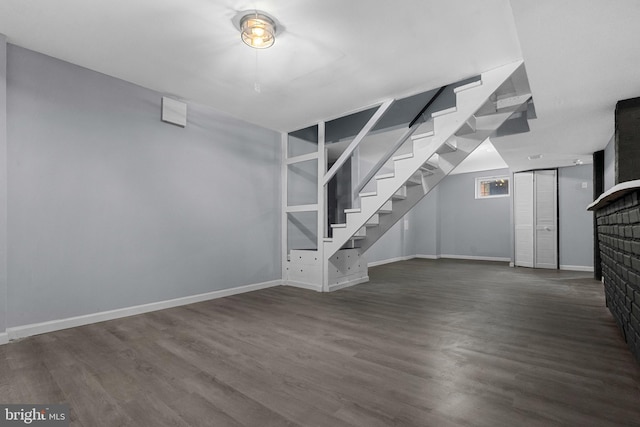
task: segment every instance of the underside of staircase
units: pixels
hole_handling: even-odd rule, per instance
[[[317,290],[329,291],[369,280],[364,253],[485,140],[496,134],[504,135],[505,124],[508,120],[527,116],[531,110],[531,95],[523,62],[519,61],[483,73],[479,80],[455,88],[455,106],[441,111],[433,112],[428,120],[415,124],[403,137],[412,147],[401,154],[391,156],[393,171],[380,172],[371,179],[374,189],[358,193],[359,207],[345,210],[345,222],[331,225],[331,237],[323,237],[327,232],[318,237],[318,250],[312,251],[291,250],[284,271],[286,283]],[[318,209],[318,222],[324,217]]]

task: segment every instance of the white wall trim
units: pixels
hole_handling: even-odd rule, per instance
[[[331,292],[335,291],[370,281],[369,280],[369,276],[367,276],[360,278],[356,279],[343,283],[331,285],[329,285],[329,291]]]
[[[479,261],[502,262],[510,262],[512,258],[508,257],[498,257],[476,256],[459,255],[445,254],[441,254],[438,258],[447,259],[473,260]]]
[[[436,255],[416,254],[415,258],[424,259],[428,259],[435,260],[440,258],[440,256]]]
[[[315,291],[318,292],[322,292],[322,285],[320,284],[313,284],[288,280],[284,280],[281,285],[288,286]]]
[[[373,267],[390,263],[409,260],[415,258],[415,256],[406,256],[404,257],[398,257],[382,260],[371,262],[370,262],[366,265],[369,267]]]
[[[282,284],[282,280],[276,280],[260,283],[247,285],[190,296],[135,306],[118,309],[62,319],[8,328],[6,334],[10,340],[12,340],[59,330],[136,315],[154,311],[216,299],[247,292],[278,286]],[[2,343],[2,334],[0,334],[0,343]]]
[[[594,272],[594,267],[592,266],[586,266],[566,265],[560,265],[560,270],[574,271],[587,272]]]
[[[8,333],[4,332],[5,333],[0,333],[0,345],[8,343],[9,339]]]
[[[415,258],[426,259],[448,259],[471,260],[479,261],[502,262],[511,262],[511,258],[507,257],[497,257],[477,256],[457,255],[449,254],[431,255],[419,254],[414,256]]]

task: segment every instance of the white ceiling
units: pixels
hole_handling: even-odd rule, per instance
[[[450,173],[453,174],[459,174],[466,173],[489,170],[505,169],[509,167],[497,151],[489,138],[488,138],[483,142]]]
[[[531,122],[532,133],[495,139],[494,145],[512,169],[557,166],[603,148],[613,133],[613,112],[616,100],[640,96],[640,42],[640,3],[636,0],[539,0],[428,1],[314,0],[216,0],[1,0],[0,5],[0,33],[7,34],[9,42],[190,101],[206,104],[245,120],[276,130],[293,130],[361,108],[391,97],[398,98],[438,87],[524,57],[539,119]],[[258,52],[242,44],[232,21],[242,11],[256,8],[274,16],[282,27],[273,48]],[[540,153],[545,155],[534,164],[526,156]]]

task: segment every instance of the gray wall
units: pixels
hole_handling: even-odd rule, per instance
[[[412,234],[412,219],[411,214],[408,214],[390,229],[364,254],[368,263],[396,259],[404,257],[412,257],[416,254],[415,249],[415,243]],[[409,230],[405,230],[405,220],[409,221]]]
[[[604,190],[607,191],[615,185],[615,137],[612,136],[611,140],[609,142],[604,151]]]
[[[475,199],[475,177],[511,175],[507,169],[454,175],[447,176],[432,192],[425,196],[408,215],[409,223],[409,230],[404,232],[402,221],[393,228],[365,254],[369,262],[414,255],[423,256],[436,256],[445,255],[486,258],[502,258],[509,259],[511,255],[511,197],[486,199]]]
[[[161,94],[30,51],[8,45],[8,202],[9,232],[8,241],[8,327],[87,314],[272,280],[280,278],[280,138],[277,133],[246,123],[201,106],[189,104],[188,126],[183,129],[159,121]]]
[[[6,37],[0,34],[0,335],[6,330],[7,286],[7,159],[6,108]]]
[[[438,186],[429,193],[415,206],[411,212],[413,220],[411,230],[415,240],[415,254],[425,256],[436,256],[440,254],[440,234],[439,223],[440,219],[439,196],[440,187]]]
[[[447,176],[442,182],[439,189],[440,223],[440,255],[450,255],[493,258],[511,258],[510,247],[511,232],[510,219],[511,197],[480,199],[475,199],[475,178],[479,177],[502,176],[510,176],[510,171],[505,169]]]
[[[511,197],[490,199],[475,199],[475,177],[510,175],[508,169],[498,170],[448,176],[409,213],[410,230],[404,232],[402,222],[395,226],[366,253],[367,260],[371,262],[414,255],[434,257],[444,255],[510,259],[513,251],[512,238]],[[592,200],[592,165],[583,165],[566,168],[560,168],[558,172],[559,216],[559,253],[561,266],[589,268],[593,266],[592,214],[585,209]],[[588,188],[581,188],[586,181]]]
[[[559,248],[560,266],[570,266],[593,267],[593,213],[585,209],[592,202],[593,192],[592,182],[593,174],[592,165],[582,165],[573,167],[559,168],[558,172],[559,218]],[[583,183],[586,183],[587,188],[582,188]]]
[[[368,263],[371,263],[399,258],[404,256],[404,242],[403,219],[390,228],[365,254],[365,257]]]

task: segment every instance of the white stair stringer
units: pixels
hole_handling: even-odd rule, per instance
[[[521,98],[516,98],[510,93],[509,103],[501,103],[501,110],[495,109],[494,114],[475,116],[487,103],[494,102],[491,98],[499,96],[499,89],[515,72],[524,66],[521,60],[489,71],[482,74],[481,82],[456,91],[456,108],[434,113],[433,126],[433,135],[413,141],[413,155],[394,158],[394,173],[385,175],[376,180],[376,191],[361,198],[361,206],[358,212],[349,212],[344,227],[333,230],[333,238],[324,242],[325,257],[330,257],[351,241],[352,237],[359,232],[359,247],[364,252],[479,145],[521,106],[517,101],[527,102],[530,98],[530,93],[515,93]],[[371,217],[378,215],[378,225],[374,227],[365,227],[366,235],[362,236],[362,230]],[[406,185],[406,197],[400,200],[392,199],[393,195]],[[377,214],[380,209],[393,200],[391,213]],[[420,173],[422,185],[410,185],[410,179]],[[438,165],[437,169],[423,167],[427,162]],[[468,128],[471,122],[476,131]]]
[[[367,230],[366,237],[359,241],[359,246],[363,253],[370,247],[410,210],[444,178],[449,174],[444,172],[446,169],[452,169],[469,155],[471,151],[481,144],[484,140],[465,139],[458,137],[458,143],[460,148],[454,152],[440,155],[439,161],[441,168],[437,170],[431,175],[422,177],[423,186],[417,186],[407,187],[407,194],[405,199],[395,202],[392,213],[380,217],[378,226]],[[512,113],[501,114],[502,122],[506,121],[510,117]]]

